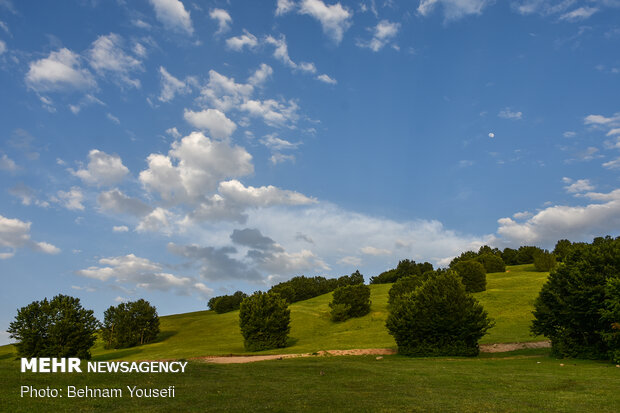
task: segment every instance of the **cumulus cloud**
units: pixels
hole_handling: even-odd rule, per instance
[[[260,118],[268,125],[274,127],[290,127],[296,123],[299,118],[298,110],[299,108],[298,104],[293,100],[289,100],[288,102],[282,102],[271,99],[259,100],[248,99],[239,106],[240,110],[247,112],[250,116]]]
[[[228,119],[224,113],[217,109],[208,109],[196,112],[186,109],[185,108],[184,115],[185,120],[193,126],[202,130],[208,130],[212,136],[218,139],[224,139],[229,138],[236,129],[237,125],[232,120]]]
[[[190,86],[187,81],[182,81],[178,79],[172,75],[161,65],[159,69],[160,74],[161,86],[161,91],[160,95],[158,99],[163,102],[168,102],[172,100],[177,95],[188,94],[191,90]]]
[[[92,149],[88,155],[89,160],[87,166],[76,171],[69,169],[70,173],[78,177],[84,182],[89,185],[106,186],[118,183],[124,179],[129,172],[128,168],[123,164],[120,156],[115,154],[111,155],[96,149]]]
[[[60,252],[59,248],[47,242],[39,242],[31,240],[30,235],[31,222],[22,221],[16,218],[8,218],[0,215],[0,259],[7,259],[13,257],[18,249],[25,247],[29,248],[34,251],[41,252],[48,254],[56,254]]]
[[[218,29],[216,34],[220,34],[225,32],[230,29],[230,24],[232,23],[232,19],[229,13],[225,10],[216,8],[211,10],[209,14],[210,18],[217,21],[218,25]]]
[[[420,0],[417,10],[419,14],[426,17],[432,13],[437,6],[442,6],[444,17],[446,21],[457,20],[469,15],[480,15],[485,7],[493,3],[493,0]]]
[[[574,181],[567,177],[561,178],[566,185],[564,188],[568,193],[574,194],[594,190],[595,188],[588,179],[581,179]]]
[[[236,244],[255,249],[266,251],[272,250],[279,251],[283,251],[282,247],[276,244],[274,240],[264,235],[257,229],[246,228],[241,230],[235,229],[230,236],[230,239]]]
[[[36,198],[36,194],[34,189],[22,183],[19,183],[13,187],[9,188],[8,192],[13,196],[19,198],[23,206],[28,206],[32,204],[42,207],[48,207],[49,203],[45,201],[42,201]]]
[[[200,100],[208,104],[213,106],[223,112],[226,112],[238,106],[252,95],[255,87],[251,84],[236,83],[235,79],[223,75],[213,70],[209,70],[209,79],[206,86],[201,91],[201,96]]]
[[[277,0],[277,7],[275,13],[276,16],[280,16],[286,14],[294,9],[296,6],[295,2],[291,0]]]
[[[215,189],[218,183],[226,178],[243,176],[253,173],[252,157],[244,148],[237,146],[231,146],[227,141],[213,141],[200,132],[194,132],[179,141],[173,143],[168,155],[152,154],[147,158],[148,168],[140,173],[139,178],[142,183],[148,190],[157,192],[163,200],[174,203],[190,202],[195,203],[200,201]]]
[[[130,73],[134,71],[144,71],[141,61],[125,53],[124,48],[124,42],[121,36],[111,33],[112,34],[99,36],[92,44],[91,48],[87,52],[90,66],[100,75],[109,75],[116,81],[126,85],[138,88],[141,86],[139,79],[131,78]]]
[[[322,74],[318,76],[317,75],[317,80],[321,81],[321,82],[334,85],[337,84],[337,80],[333,78],[326,74]]]
[[[285,36],[281,35],[277,38],[270,35],[265,38],[265,42],[270,45],[274,46],[274,57],[281,62],[292,69],[299,70],[303,72],[307,72],[312,74],[316,73],[317,69],[314,63],[305,62],[297,63],[292,60],[289,55],[287,42]]]
[[[616,159],[603,163],[602,166],[607,169],[611,169],[613,170],[620,169],[620,158],[616,158]]]
[[[218,191],[225,198],[235,203],[255,207],[266,207],[274,205],[306,205],[316,203],[317,201],[298,192],[287,190],[283,190],[271,185],[259,187],[245,186],[237,180],[231,180],[220,183]]]
[[[141,220],[136,229],[139,232],[158,232],[170,235],[173,231],[171,220],[173,214],[164,208],[158,207],[153,210]]]
[[[271,77],[273,73],[273,69],[269,65],[262,63],[258,69],[247,79],[249,83],[254,86],[261,86]]]
[[[519,112],[513,111],[509,108],[505,108],[498,113],[498,117],[506,119],[514,120],[518,120],[522,119],[523,115],[522,112],[518,111]]]
[[[225,41],[228,48],[237,52],[241,51],[246,47],[249,49],[255,49],[259,43],[257,37],[252,34],[244,29],[242,35],[234,37],[229,38]]]
[[[321,24],[324,33],[337,43],[341,42],[345,31],[351,26],[351,19],[353,14],[346,8],[342,6],[339,2],[332,5],[327,5],[321,0],[302,0],[298,13],[309,15],[318,20]]]
[[[98,195],[97,201],[102,211],[110,212],[120,214],[125,214],[138,217],[142,217],[150,213],[154,209],[142,201],[138,199],[127,196],[120,190],[115,188],[109,191],[103,192]]]
[[[139,257],[133,254],[123,256],[103,258],[98,260],[99,265],[76,271],[76,275],[97,280],[104,282],[113,281],[117,284],[123,284],[142,289],[164,291],[173,291],[180,295],[189,295],[196,294],[202,297],[210,296],[213,291],[192,277],[178,276],[164,271],[164,266],[159,263],[153,262],[148,259]]]
[[[92,74],[86,69],[82,68],[80,56],[66,48],[63,48],[58,51],[50,53],[48,57],[31,62],[25,80],[28,87],[38,92],[66,91],[73,90],[85,90],[95,88],[97,84]]]
[[[167,29],[189,35],[192,35],[194,31],[191,20],[190,13],[185,8],[182,2],[178,0],[149,0],[155,11],[156,17],[164,26]]]
[[[375,52],[377,52],[394,39],[398,33],[401,24],[390,22],[387,20],[381,20],[375,27],[368,29],[372,32],[373,36],[369,41],[357,41],[357,46],[368,48]]]

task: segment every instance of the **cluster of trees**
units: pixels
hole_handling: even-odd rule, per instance
[[[350,285],[364,284],[364,277],[357,269],[354,273],[337,278],[329,279],[320,276],[312,277],[300,276],[294,277],[287,281],[274,285],[268,292],[277,293],[289,303],[292,303],[312,298],[333,291],[337,288]]]
[[[208,301],[208,305],[209,309],[214,311],[219,314],[237,310],[239,309],[242,301],[247,298],[247,294],[246,294],[241,291],[237,291],[231,295],[227,295],[217,296],[212,298]]]
[[[552,271],[535,302],[534,320],[531,329],[534,334],[542,334],[551,340],[553,351],[557,356],[600,359],[609,359],[620,363],[620,237],[614,239],[608,236],[604,238],[595,238],[591,244],[583,243],[565,244],[561,255],[563,263]]]
[[[464,252],[459,256],[453,259],[450,264],[450,268],[456,269],[459,263],[467,261],[475,261],[483,265],[486,273],[501,272],[505,272],[506,268],[506,264],[502,257],[502,253],[499,249],[486,246],[481,246],[478,252],[470,251]]]
[[[349,285],[337,288],[333,294],[333,298],[329,305],[331,309],[331,317],[332,321],[344,321],[350,318],[363,316],[369,313],[371,308],[370,293],[370,289],[367,285],[361,284]]]
[[[419,276],[429,271],[433,271],[433,265],[427,262],[421,263],[417,263],[413,260],[406,259],[399,261],[399,262],[396,268],[384,272],[374,277],[370,277],[370,284],[380,284],[393,283],[401,278],[409,276]]]
[[[19,310],[8,330],[11,338],[17,340],[16,346],[19,357],[77,357],[90,360],[91,355],[90,351],[100,331],[107,347],[118,348],[147,343],[155,338],[159,331],[159,320],[156,310],[146,301],[141,299],[135,302],[123,303],[116,307],[112,306],[105,312],[104,326],[94,317],[92,310],[87,310],[82,307],[79,298],[63,295],[58,295],[50,300],[35,301]]]
[[[243,335],[245,349],[249,351],[259,351],[268,349],[286,347],[290,330],[290,313],[287,302],[277,293],[270,292],[266,293],[259,291],[253,294],[242,301],[239,314],[239,321],[242,337]]]

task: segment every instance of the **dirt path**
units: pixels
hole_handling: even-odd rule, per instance
[[[379,356],[397,354],[396,350],[392,349],[381,348],[379,349],[363,349],[341,350],[333,350],[321,351],[314,353],[288,354],[247,356],[249,355],[211,356],[193,358],[193,360],[197,360],[210,363],[223,364],[235,364],[246,363],[270,360],[280,360],[290,358],[308,357],[329,356],[368,355],[375,355]],[[540,342],[512,343],[485,344],[480,346],[481,352],[490,353],[508,352],[522,349],[545,348],[550,348],[550,342],[546,341]]]

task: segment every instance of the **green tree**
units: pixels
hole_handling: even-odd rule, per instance
[[[102,338],[106,348],[122,348],[131,347],[140,344],[145,344],[155,339],[159,332],[159,318],[155,307],[151,306],[149,302],[143,299],[132,302],[122,303],[117,306],[111,306],[104,313],[104,320],[102,330]]]
[[[506,268],[506,265],[500,256],[493,254],[485,253],[480,255],[475,259],[479,262],[484,266],[486,272],[488,273],[505,272]]]
[[[494,325],[478,301],[467,293],[459,277],[453,272],[445,272],[424,282],[419,288],[398,300],[391,308],[386,323],[386,327],[397,343],[399,354],[414,356],[440,356],[445,355],[474,356],[479,353],[478,341]]]
[[[10,337],[17,340],[16,346],[19,357],[78,357],[84,359],[90,359],[90,348],[94,345],[99,324],[92,311],[82,308],[79,298],[63,295],[57,295],[51,300],[35,301],[28,305],[19,309],[14,321],[10,323],[9,329]]]
[[[226,295],[214,297],[209,300],[208,304],[210,309],[220,314],[236,310],[238,310],[242,301],[248,296],[241,291],[237,291],[231,295]]]
[[[456,272],[461,278],[467,292],[480,292],[486,290],[486,270],[482,264],[475,260],[469,260],[457,262],[455,266],[453,267]]]
[[[555,254],[550,253],[546,250],[537,252],[534,256],[534,266],[536,271],[543,272],[547,272],[552,270],[557,264],[557,262]]]
[[[244,339],[244,345],[247,351],[259,351],[268,349],[286,347],[290,330],[290,311],[288,308],[287,302],[276,293],[265,293],[259,291],[248,297],[242,301],[239,314],[241,332]]]
[[[570,250],[572,246],[572,242],[566,239],[564,239],[557,241],[557,242],[553,251],[553,252],[556,256],[559,261],[563,262],[566,257],[570,251]]]
[[[534,319],[531,329],[534,334],[541,334],[551,340],[553,354],[564,357],[607,359],[616,357],[620,348],[618,333],[620,290],[620,238],[595,238],[592,244],[577,243],[573,245],[563,264],[552,270],[549,277],[535,301]]]
[[[370,289],[367,285],[361,284],[357,284],[337,288],[334,292],[332,301],[329,305],[332,310],[331,316],[333,321],[343,321],[349,318],[363,316],[369,313],[371,305],[370,296]]]

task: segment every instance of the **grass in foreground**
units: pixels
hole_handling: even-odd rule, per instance
[[[239,365],[217,365],[190,361],[185,374],[20,374],[18,362],[0,353],[0,410],[15,412],[48,411],[214,411],[352,411],[394,412],[411,411],[507,412],[576,411],[617,412],[620,408],[620,370],[611,364],[576,360],[559,360],[547,357],[545,351],[535,350],[497,356],[486,355],[478,358],[456,358],[414,359],[397,356],[386,356],[381,361],[372,356],[334,357],[320,357],[261,362]],[[20,398],[20,385],[40,387],[64,388],[68,385],[125,389],[122,399],[44,399]],[[125,385],[159,388],[175,385],[176,395],[175,399],[131,399]]]
[[[394,339],[388,333],[384,323],[388,315],[387,300],[391,284],[371,285],[371,313],[363,317],[351,319],[341,323],[333,323],[329,316],[329,303],[333,294],[327,294],[291,305],[291,329],[289,347],[260,352],[256,354],[300,353],[324,350],[368,348],[397,348]],[[122,350],[105,350],[99,341],[92,350],[93,358],[99,360],[118,359],[131,360],[187,358],[206,355],[246,354],[238,323],[238,311],[222,314],[216,314],[210,311],[197,312],[161,317],[161,332],[156,342],[146,345]],[[497,323],[481,341],[481,343],[521,342],[542,340],[542,337],[532,337],[528,331],[532,318],[533,303],[549,273],[533,272],[533,265],[509,266],[510,272],[487,274],[487,291],[474,295]]]

